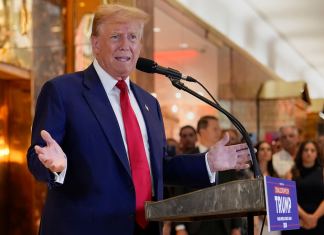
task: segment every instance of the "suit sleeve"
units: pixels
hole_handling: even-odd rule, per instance
[[[183,185],[189,187],[198,188],[202,188],[207,187],[212,185],[210,181],[205,161],[205,154],[192,154],[188,155],[181,155],[173,157],[165,157],[164,164],[164,170],[163,168],[164,176],[164,180],[165,184],[170,185]]]
[[[45,146],[45,142],[43,140],[40,135],[41,130],[45,130],[49,132],[56,141],[60,144],[62,143],[65,131],[65,114],[62,99],[57,89],[52,81],[48,81],[50,82],[45,83],[43,87],[37,100],[34,119],[32,129],[31,145],[28,150],[27,155],[27,159],[28,167],[31,172],[37,180],[43,181],[47,182],[50,186],[54,185],[54,174],[49,171],[40,161],[34,149],[34,145]]]

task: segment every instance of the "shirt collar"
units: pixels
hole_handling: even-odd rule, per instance
[[[112,90],[116,85],[118,81],[109,74],[101,67],[96,59],[94,59],[93,64],[94,67],[98,75],[100,80],[104,87],[107,93],[111,92]],[[126,83],[128,88],[128,91],[130,91],[130,80],[128,76],[125,80]]]
[[[209,148],[199,143],[198,146],[200,153],[207,152]]]

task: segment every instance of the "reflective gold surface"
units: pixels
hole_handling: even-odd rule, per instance
[[[33,193],[35,189],[35,183],[31,175],[28,171],[26,161],[26,151],[29,145],[31,121],[30,106],[31,106],[30,81],[26,80],[0,80],[0,212],[0,234],[4,234],[8,235],[15,234],[24,234],[29,235],[36,234],[36,216],[34,207],[35,198]]]
[[[32,41],[31,37],[32,17],[31,13],[32,5],[32,0],[14,0],[8,1],[4,0],[0,0],[0,61],[3,62],[25,68],[29,69],[32,65],[32,61],[30,59],[32,51]]]

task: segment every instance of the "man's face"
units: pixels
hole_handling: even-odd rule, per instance
[[[136,21],[125,23],[112,23],[106,22],[99,26],[98,35],[91,38],[92,48],[93,52],[101,67],[108,73],[113,77],[118,80],[127,78],[134,69],[136,65],[137,60],[139,56],[141,47],[141,23]]]
[[[204,129],[200,129],[200,134],[199,132],[201,139],[201,144],[202,144],[209,148],[210,147],[212,146],[220,139],[221,135],[221,130],[219,124],[220,123],[216,120],[210,119],[209,121],[208,119],[208,124],[206,128]]]
[[[294,128],[290,127],[286,127],[282,129],[281,139],[280,137],[280,139],[282,147],[286,150],[290,150],[295,148],[298,146],[299,138],[297,131]]]
[[[190,128],[184,128],[180,133],[180,143],[182,148],[185,149],[190,149],[195,147],[196,145],[197,140],[197,136],[194,130]]]

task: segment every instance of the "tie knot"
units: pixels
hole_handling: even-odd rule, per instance
[[[127,91],[127,85],[125,81],[123,80],[119,80],[116,85],[119,89],[123,92]]]

